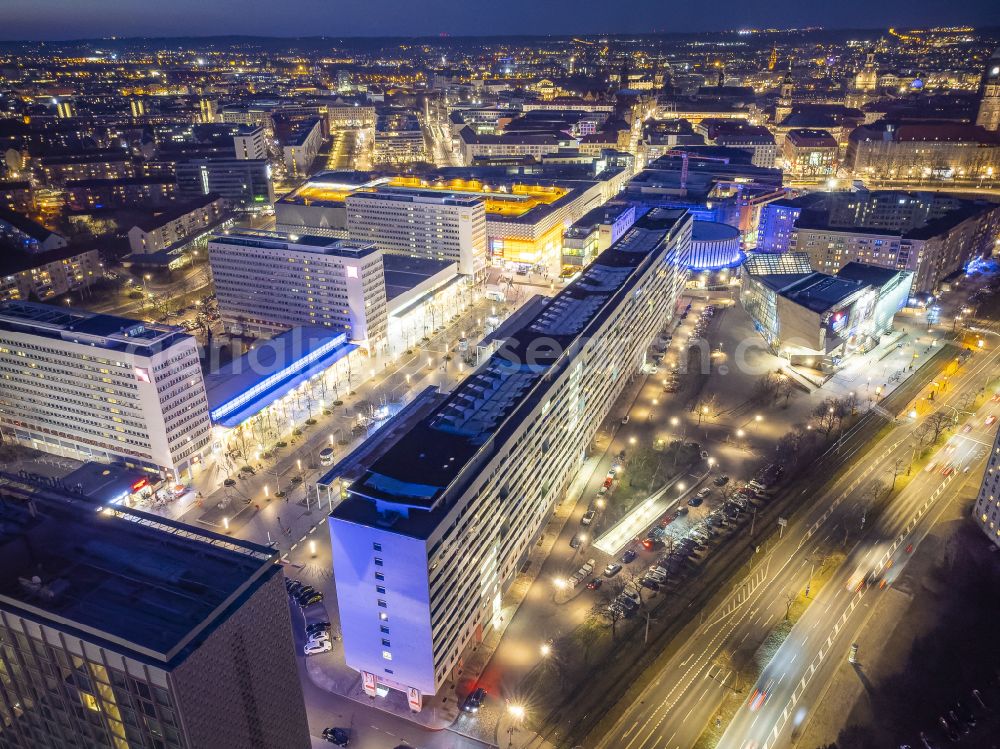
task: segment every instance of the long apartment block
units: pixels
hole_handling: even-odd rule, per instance
[[[365,682],[405,691],[410,698],[436,693],[451,675],[466,648],[497,623],[503,595],[568,484],[582,465],[588,445],[631,377],[640,367],[649,342],[673,315],[686,278],[685,263],[691,240],[691,218],[685,212],[654,209],[508,338],[500,348],[426,417],[405,431],[348,490],[348,497],[330,515],[334,567],[347,664],[365,675]]]

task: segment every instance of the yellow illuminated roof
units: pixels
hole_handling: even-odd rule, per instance
[[[442,191],[460,194],[474,194],[483,198],[486,213],[508,217],[517,217],[525,214],[540,205],[546,205],[556,202],[570,191],[564,187],[517,183],[509,187],[503,186],[496,188],[475,179],[465,180],[461,179],[425,181],[417,177],[401,176],[392,179],[388,185],[392,187]]]

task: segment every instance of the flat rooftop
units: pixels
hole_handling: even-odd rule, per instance
[[[379,176],[373,172],[336,172],[319,175],[277,202],[306,206],[332,207],[345,205],[348,197],[358,195],[388,200],[438,200],[461,204],[482,201],[488,220],[535,222],[597,181],[599,177],[588,179],[551,179],[534,175],[507,175],[501,171],[492,173],[489,180],[472,176],[468,178],[447,175],[425,178],[406,176]]]
[[[411,257],[400,255],[392,255],[386,254],[383,258],[386,292],[387,300],[391,301],[441,273],[451,270],[452,275],[457,275],[457,263],[453,261],[446,261],[429,258]]]
[[[147,323],[132,319],[71,308],[21,301],[10,301],[0,304],[0,330],[25,333],[48,338],[74,342],[114,351],[126,351],[147,356],[191,337],[180,327]]]
[[[271,549],[120,507],[102,508],[91,499],[67,488],[36,486],[16,476],[0,472],[0,608],[151,663],[174,666],[228,618],[232,610],[274,574],[280,574],[276,553]]]
[[[335,518],[367,525],[382,524],[391,516],[394,530],[407,535],[427,537],[447,509],[446,493],[457,486],[452,496],[460,496],[460,489],[545,396],[558,376],[552,369],[571,365],[561,354],[593,326],[600,323],[637,281],[637,272],[686,215],[684,211],[655,210],[635,224],[617,243],[603,253],[570,284],[505,336],[503,347],[454,389],[445,401],[409,429],[351,486],[350,497],[331,513]]]
[[[228,427],[235,427],[261,411],[315,375],[323,371],[358,347],[347,341],[346,334],[319,326],[298,326],[267,340],[257,342],[254,347],[228,364],[205,376],[206,395],[213,423]]]
[[[323,236],[304,234],[295,234],[262,230],[240,229],[221,234],[215,234],[210,239],[210,243],[218,245],[228,245],[236,247],[305,252],[349,258],[359,258],[379,251],[374,243],[360,243]]]

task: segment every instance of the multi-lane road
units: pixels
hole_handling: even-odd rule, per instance
[[[876,516],[863,523],[874,482],[889,483],[897,461],[911,461],[916,424],[904,418],[872,448],[862,465],[840,475],[812,508],[786,527],[780,540],[767,549],[732,594],[705,616],[701,627],[683,643],[638,699],[631,701],[616,724],[592,746],[622,749],[680,749],[693,746],[709,722],[715,720],[726,693],[738,687],[747,698],[724,734],[719,747],[772,747],[787,739],[799,710],[826,681],[825,664],[846,656],[845,643],[861,618],[865,596],[877,594],[878,586],[848,586],[849,581],[868,565],[873,571],[893,560],[889,574],[904,562],[908,545],[918,543],[929,522],[961,483],[979,469],[991,438],[983,422],[988,412],[999,407],[986,396],[967,433],[961,431],[938,449],[935,472],[922,471]],[[815,564],[832,549],[842,549],[848,557],[827,585],[819,592],[754,685],[737,685],[727,655],[747,648],[751,652],[786,615],[789,597],[805,590]],[[951,379],[951,389],[936,400],[937,407],[946,411],[966,393],[980,390],[997,372],[1000,349],[973,356]],[[955,471],[946,476],[941,473],[951,464]]]

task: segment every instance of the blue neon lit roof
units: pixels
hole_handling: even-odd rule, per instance
[[[347,342],[346,335],[318,326],[301,326],[285,332],[272,339],[260,342],[251,350],[205,378],[210,414],[214,423],[229,427],[235,427],[261,411],[315,375],[320,373],[358,347]]]

